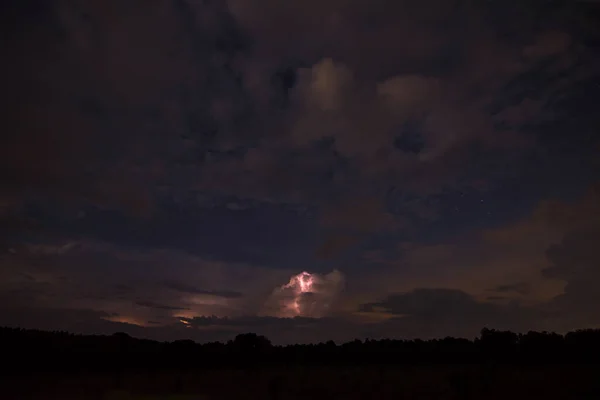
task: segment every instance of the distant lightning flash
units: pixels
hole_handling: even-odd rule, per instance
[[[300,293],[307,293],[312,292],[312,288],[314,283],[314,276],[307,272],[304,272],[292,277],[289,282],[289,283],[284,286],[286,288],[291,288],[296,289]]]
[[[344,283],[344,276],[339,270],[334,270],[327,274],[311,273],[304,271],[291,277],[287,283],[277,286],[266,300],[261,315],[265,315],[286,318],[300,317],[319,318],[326,316],[331,310],[332,306],[343,287]]]
[[[290,282],[282,287],[285,289],[291,289],[294,295],[290,305],[288,307],[294,310],[295,315],[300,315],[302,312],[300,302],[301,297],[303,293],[313,293],[313,289],[315,281],[315,277],[311,274],[305,271],[293,277],[288,281]]]

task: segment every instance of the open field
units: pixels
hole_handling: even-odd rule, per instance
[[[595,365],[519,366],[502,365],[433,366],[376,367],[288,367],[273,369],[223,370],[208,370],[177,372],[124,373],[120,376],[107,374],[89,374],[69,375],[49,374],[42,376],[18,377],[3,385],[3,399],[83,399],[113,400],[124,399],[281,399],[472,399],[600,399],[600,366]]]

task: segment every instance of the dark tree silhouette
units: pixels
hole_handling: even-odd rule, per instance
[[[247,333],[245,334],[240,334],[236,336],[233,342],[234,348],[239,350],[246,351],[263,351],[272,348],[272,344],[270,340],[264,336],[253,333]]]
[[[264,364],[287,364],[291,363],[313,365],[354,364],[396,365],[438,363],[515,363],[600,362],[600,330],[579,330],[562,335],[548,332],[530,332],[523,334],[484,328],[480,337],[473,340],[450,337],[425,341],[421,340],[356,340],[338,345],[332,341],[316,344],[280,346],[274,346],[268,338],[254,333],[239,334],[227,343],[210,343],[200,344],[190,340],[179,340],[172,343],[138,339],[121,332],[110,336],[92,336],[76,335],[65,332],[48,332],[10,328],[0,328],[0,349],[6,362],[11,365],[10,372],[38,370],[42,371],[95,369],[100,370],[109,370],[117,374],[128,369],[189,369],[229,367],[235,365],[242,367]]]

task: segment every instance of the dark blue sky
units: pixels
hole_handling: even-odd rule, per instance
[[[2,74],[3,133],[0,142],[0,324],[91,332],[129,331],[140,336],[161,338],[226,339],[238,332],[251,330],[270,335],[275,342],[308,341],[373,336],[474,336],[481,327],[560,330],[600,326],[596,285],[600,283],[600,259],[594,241],[600,233],[599,157],[600,51],[600,8],[598,2],[525,2],[369,1],[158,1],[102,2],[16,0],[3,2],[1,13],[4,40]],[[313,274],[311,294],[297,294],[298,286],[282,287],[303,270]],[[301,308],[288,308],[297,296]]]

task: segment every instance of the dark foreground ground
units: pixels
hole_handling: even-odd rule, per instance
[[[523,334],[483,328],[480,337],[470,340],[458,338],[396,340],[356,340],[338,345],[333,342],[275,346],[265,337],[253,333],[241,334],[226,343],[196,343],[190,340],[163,342],[134,338],[121,331],[110,336],[94,335],[77,335],[65,332],[49,332],[0,327],[0,400],[53,399],[59,400],[144,399],[263,399],[267,400],[308,399],[384,399],[600,399],[600,330],[578,330],[562,335],[550,332],[530,332]]]
[[[188,399],[353,399],[600,399],[600,365],[557,365],[519,366],[486,364],[488,365],[390,366],[345,367],[341,366],[315,367],[297,367],[290,365],[284,367],[252,369],[226,369],[179,372],[124,372],[120,374],[94,373],[49,373],[24,376],[14,376],[3,383],[0,398],[8,400],[17,399]]]

